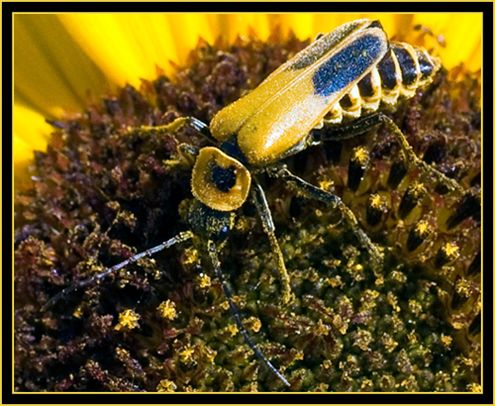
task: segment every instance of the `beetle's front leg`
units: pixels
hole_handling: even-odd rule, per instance
[[[215,142],[207,125],[201,121],[193,117],[179,117],[172,122],[164,125],[152,126],[142,126],[133,128],[129,130],[129,134],[147,134],[168,135],[172,137],[177,132],[186,125],[211,142]],[[184,143],[180,143],[177,148],[179,156],[164,161],[164,165],[173,166],[180,165],[185,163],[189,166],[193,166],[199,151],[191,145]]]
[[[318,200],[327,203],[333,209],[339,209],[347,223],[361,243],[367,250],[371,258],[374,272],[377,277],[381,277],[383,262],[382,256],[378,248],[361,228],[354,214],[343,202],[339,197],[332,193],[323,189],[317,187],[309,183],[290,172],[284,164],[267,169],[267,173],[271,176],[283,179],[288,182],[289,186],[306,197]]]
[[[375,129],[382,125],[387,125],[395,136],[401,148],[405,155],[407,168],[417,166],[434,177],[440,182],[445,185],[448,189],[463,192],[464,190],[460,184],[455,180],[448,177],[444,174],[422,160],[417,156],[408,142],[405,136],[395,123],[388,117],[382,113],[377,112],[356,120],[347,125],[331,128],[330,132],[316,141],[319,142],[330,140],[339,140],[348,139],[364,133],[370,130]]]
[[[172,134],[180,130],[183,126],[188,126],[195,130],[198,134],[204,137],[210,141],[216,142],[215,141],[207,125],[201,121],[193,117],[187,116],[189,117],[179,117],[172,122],[168,124],[156,126],[145,126],[137,127],[131,131],[151,132]]]

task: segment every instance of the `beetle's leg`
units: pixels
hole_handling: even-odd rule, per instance
[[[206,124],[199,120],[193,117],[187,116],[189,117],[179,117],[172,122],[168,124],[156,126],[143,126],[133,129],[133,131],[145,131],[149,132],[170,133],[174,133],[181,129],[182,127],[186,125],[190,127],[196,131],[196,132],[210,141],[216,143],[216,141],[211,134],[209,128]]]
[[[103,279],[109,275],[130,264],[135,262],[143,257],[150,256],[164,249],[169,248],[174,245],[191,239],[194,235],[191,231],[181,232],[174,237],[156,246],[137,254],[118,264],[117,264],[103,272],[97,274],[74,285],[64,289],[45,303],[41,309],[42,313],[59,300],[75,290],[91,284],[96,281]]]
[[[275,228],[274,224],[264,191],[255,178],[253,178],[253,187],[254,195],[253,199],[262,222],[263,228],[268,237],[272,251],[276,257],[277,265],[281,280],[282,288],[282,299],[283,303],[289,303],[291,296],[290,279],[285,266],[284,258],[275,235]]]
[[[226,296],[228,300],[231,312],[241,333],[243,334],[245,341],[254,352],[257,357],[263,361],[268,367],[285,385],[290,387],[289,383],[283,375],[277,370],[252,341],[247,332],[241,320],[236,307],[233,301],[232,294],[229,287],[224,279],[217,253],[217,250],[212,240],[208,240],[207,247],[208,252],[217,276],[221,283]]]
[[[367,250],[372,260],[373,268],[377,277],[381,277],[382,263],[382,256],[376,245],[371,241],[367,235],[361,228],[354,214],[343,202],[339,197],[330,192],[315,186],[298,177],[290,172],[285,165],[268,169],[268,174],[286,180],[288,184],[305,197],[312,198],[327,203],[333,209],[339,209],[347,223],[361,243]]]
[[[332,128],[330,133],[316,141],[319,142],[330,140],[341,140],[351,138],[378,127],[382,125],[387,125],[391,130],[395,136],[401,148],[405,155],[406,160],[406,164],[408,168],[415,165],[431,175],[451,190],[464,191],[457,181],[448,177],[444,174],[422,160],[418,158],[402,132],[392,120],[382,113],[378,112],[361,118],[343,126]]]

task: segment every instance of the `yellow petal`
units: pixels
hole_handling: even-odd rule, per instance
[[[163,14],[63,14],[58,15],[59,19],[84,51],[89,55],[112,82],[122,86],[128,83],[136,87],[140,86],[140,78],[151,79],[156,78],[156,64],[169,73],[171,69],[168,63],[170,59],[177,61],[178,54],[175,43],[176,34],[170,27],[167,16]]]
[[[461,62],[465,62],[472,70],[478,70],[481,66],[481,51],[482,15],[479,13],[467,13],[463,14],[421,14],[415,15],[414,24],[421,24],[431,29],[434,35],[441,35],[445,38],[446,44],[446,48],[439,48],[439,52],[443,65],[448,68],[452,68]],[[475,50],[479,48],[479,53]]]
[[[222,36],[230,43],[234,41],[239,36],[248,37],[251,32],[256,33],[258,38],[265,40],[270,36],[270,28],[268,16],[265,14],[241,13],[239,14],[226,14],[210,15],[209,17],[210,25],[214,28],[212,32],[215,36]]]
[[[208,19],[205,14],[189,14],[180,13],[176,14],[167,14],[166,17],[175,41],[178,45],[177,54],[179,63],[184,64],[191,50],[195,48],[200,37],[202,38],[211,44],[214,42],[215,38]]]
[[[16,104],[14,107],[14,119],[13,124],[14,136],[13,151],[14,175],[14,188],[18,189],[20,182],[26,180],[28,175],[27,166],[32,163],[33,157],[33,151],[38,150],[45,151],[49,136],[52,131],[52,127],[46,122],[43,116],[24,106]]]
[[[91,60],[72,39],[54,15],[29,14],[15,14],[14,19],[14,97],[16,102],[29,105],[50,118],[60,117],[64,109],[78,111],[83,108],[88,90],[92,90],[94,94],[101,94],[105,86],[106,82],[103,74]]]
[[[314,28],[315,20],[315,14],[299,13],[292,13],[294,14],[271,15],[269,16],[270,24],[277,25],[277,24],[281,27],[283,36],[287,36],[289,31],[293,31],[298,38],[302,40],[309,39],[313,40],[316,35]]]

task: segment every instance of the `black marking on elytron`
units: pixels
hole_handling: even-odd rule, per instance
[[[374,94],[372,84],[371,74],[367,74],[358,84],[358,86],[361,97],[368,98],[372,97]]]
[[[212,168],[211,179],[213,182],[219,191],[226,193],[236,184],[236,170],[234,166],[230,166],[227,168],[223,168],[217,165]]]
[[[313,80],[315,94],[323,96],[328,96],[340,92],[351,83],[356,81],[369,67],[375,63],[378,58],[382,48],[382,39],[373,35],[366,35],[358,38],[320,66],[314,75]]]
[[[393,44],[392,47],[397,59],[402,73],[403,83],[404,87],[409,87],[415,84],[418,76],[417,68],[413,56],[409,53],[407,49],[402,46],[397,44]]]
[[[381,80],[382,88],[386,89],[391,90],[395,89],[398,83],[398,79],[395,64],[392,58],[391,53],[391,49],[380,62],[377,67]]]
[[[421,73],[421,78],[422,80],[426,79],[431,76],[434,70],[434,67],[425,53],[421,50],[419,50],[417,54],[418,56],[418,60]]]
[[[332,50],[340,42],[358,28],[358,24],[355,22],[340,27],[333,31],[331,35],[323,38],[323,34],[321,37],[317,37],[317,40],[300,53],[305,53],[287,68],[289,69],[294,70],[304,69],[318,61],[321,57]]]

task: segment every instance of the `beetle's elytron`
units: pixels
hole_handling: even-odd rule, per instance
[[[277,262],[282,290],[281,300],[287,304],[291,299],[290,279],[274,232],[275,228],[263,189],[257,179],[258,173],[265,172],[270,176],[285,179],[292,187],[305,196],[320,200],[341,211],[343,217],[368,253],[375,269],[380,269],[382,260],[380,251],[359,226],[354,214],[344,205],[338,196],[310,184],[291,173],[280,161],[313,145],[329,140],[339,140],[352,137],[383,124],[390,126],[404,153],[408,167],[418,166],[450,189],[461,189],[457,183],[417,158],[398,127],[388,118],[379,112],[380,108],[394,105],[400,97],[411,98],[419,87],[430,84],[441,63],[424,50],[407,44],[390,42],[379,22],[363,19],[344,24],[328,34],[323,35],[280,67],[250,93],[218,112],[208,126],[193,117],[183,117],[166,126],[140,128],[140,130],[158,131],[169,135],[184,125],[190,125],[215,145],[198,151],[183,143],[178,149],[182,156],[193,163],[191,186],[195,202],[188,208],[187,222],[190,229],[159,245],[135,256],[77,285],[65,289],[46,303],[42,310],[46,309],[61,297],[75,289],[102,279],[138,259],[192,238],[207,251],[217,276],[221,281],[235,320],[246,341],[258,357],[289,387],[289,382],[265,357],[249,338],[234,305],[231,292],[223,277],[217,253],[234,224],[234,213],[249,197],[254,201]],[[316,138],[311,131],[324,126],[331,129],[325,139]]]

